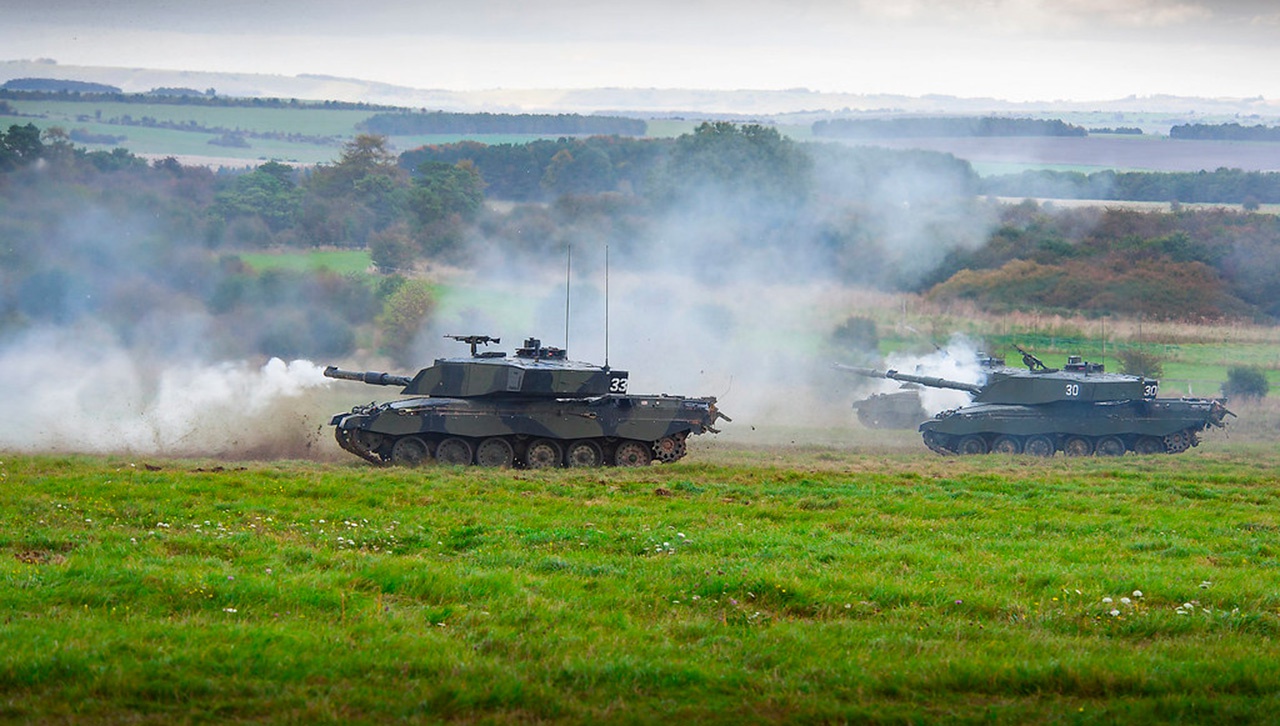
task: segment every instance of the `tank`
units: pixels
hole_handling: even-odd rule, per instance
[[[373,464],[415,466],[434,461],[444,464],[536,468],[558,467],[635,466],[676,461],[687,455],[686,439],[690,434],[715,433],[718,419],[731,420],[717,409],[715,397],[693,398],[669,395],[643,395],[628,393],[628,371],[568,360],[566,350],[543,346],[538,339],[530,338],[512,355],[478,348],[500,343],[499,337],[445,336],[470,345],[470,357],[442,358],[411,376],[377,372],[356,372],[327,367],[324,376],[375,385],[399,387],[407,398],[359,406],[331,418],[339,446]]]
[[[923,386],[908,382],[903,384],[899,390],[888,393],[876,393],[853,403],[852,408],[856,411],[859,422],[868,428],[877,429],[914,429],[924,420],[930,418],[932,414],[926,410],[920,392]],[[984,368],[1003,367],[1004,358],[989,356],[984,353],[977,353],[976,362]],[[837,368],[849,370],[853,367],[838,364]],[[854,372],[868,371],[871,369],[858,369]]]
[[[927,447],[942,454],[1024,453],[1047,457],[1061,451],[1070,456],[1181,453],[1199,444],[1199,433],[1210,427],[1222,427],[1226,416],[1233,415],[1219,398],[1158,398],[1159,381],[1141,376],[1106,373],[1103,366],[1072,355],[1062,369],[1050,368],[1034,356],[1018,348],[1027,370],[1001,366],[988,368],[981,384],[839,365],[841,369],[869,377],[885,378],[926,386],[967,391],[972,397],[972,403],[939,413],[918,426]]]
[[[866,427],[876,429],[907,429],[914,428],[923,420],[929,417],[922,404],[917,385],[908,383],[900,390],[889,393],[876,393],[853,403],[859,421]]]

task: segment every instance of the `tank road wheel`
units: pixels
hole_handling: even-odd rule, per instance
[[[625,467],[638,466],[648,466],[652,460],[649,446],[639,441],[628,440],[621,443],[617,448],[614,459],[617,466]]]
[[[1029,455],[1046,458],[1054,456],[1056,448],[1050,437],[1040,435],[1030,437],[1026,440],[1023,451]]]
[[[598,467],[603,464],[603,454],[601,448],[596,442],[589,440],[579,440],[570,445],[567,452],[568,466],[576,468],[589,468]]]
[[[1171,454],[1182,453],[1192,446],[1191,439],[1186,430],[1175,432],[1164,437],[1164,442],[1166,451]]]
[[[431,452],[426,442],[417,436],[407,436],[397,440],[392,447],[391,458],[392,463],[399,466],[412,467],[418,467],[429,461],[431,457]]]
[[[442,465],[466,466],[472,464],[473,451],[471,445],[462,438],[452,437],[444,440],[439,443],[436,450],[436,460]]]
[[[1022,441],[1017,437],[1005,435],[1001,435],[995,439],[990,450],[994,453],[1009,454],[1018,454],[1022,453],[1023,447]]]
[[[1113,436],[1108,436],[1100,439],[1096,445],[1096,453],[1100,456],[1122,456],[1126,453],[1127,447],[1119,437]]]
[[[482,441],[476,449],[476,460],[477,464],[484,467],[507,468],[511,467],[514,461],[514,452],[510,443],[505,439],[498,437],[492,437]]]
[[[653,444],[653,448],[656,458],[663,463],[670,463],[678,460],[686,455],[687,449],[684,437],[678,435],[663,437]]]
[[[988,448],[986,442],[981,436],[975,435],[972,435],[961,438],[957,446],[957,452],[962,455],[980,455],[988,453]]]
[[[1063,451],[1068,456],[1090,456],[1093,452],[1093,446],[1089,439],[1078,436],[1071,436],[1064,442]]]
[[[553,441],[545,439],[540,439],[531,443],[526,451],[525,464],[528,469],[535,469],[553,468],[561,466],[562,458],[561,448]]]
[[[1137,455],[1148,455],[1161,454],[1165,453],[1166,449],[1163,439],[1153,436],[1140,436],[1136,441],[1134,445],[1134,450]]]

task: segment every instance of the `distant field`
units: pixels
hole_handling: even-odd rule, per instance
[[[185,157],[196,163],[197,157],[208,157],[215,166],[223,159],[242,160],[249,164],[271,158],[305,165],[335,161],[342,142],[357,134],[356,125],[375,112],[304,107],[292,108],[210,107],[166,104],[22,100],[7,102],[21,115],[0,117],[0,125],[31,122],[41,127],[82,128],[92,133],[128,136],[120,145],[138,154]],[[1085,138],[969,138],[858,140],[845,143],[937,150],[968,160],[982,175],[1016,173],[1030,168],[1092,172],[1107,169],[1130,171],[1193,171],[1226,167],[1257,171],[1280,171],[1280,144],[1200,141],[1175,141],[1150,133],[1140,136],[1096,135]],[[183,124],[257,132],[271,132],[333,138],[329,143],[320,145],[293,140],[248,138],[249,148],[222,147],[207,143],[218,134],[107,124],[107,120],[125,115]],[[388,138],[392,148],[403,151],[427,144],[474,140],[486,143],[523,143],[548,136],[515,134],[489,135],[440,134]],[[1168,130],[1169,118],[1107,120],[1088,114],[1067,115],[1062,119],[1089,127],[1134,125]],[[648,121],[648,132],[651,137],[668,138],[691,132],[701,122],[687,119],[659,119]],[[810,124],[780,124],[776,126],[782,134],[800,141],[813,140]]]
[[[247,253],[238,253],[238,257],[253,269],[260,271],[271,269],[302,270],[327,270],[339,273],[364,273],[371,268],[372,262],[368,250],[318,250],[314,251]]]
[[[354,463],[185,461],[138,457],[4,456],[0,464],[0,605],[6,616],[0,662],[0,715],[12,722],[656,722],[1263,723],[1280,707],[1280,593],[1278,456],[1274,445],[1230,448],[1208,445],[1184,455],[1115,459],[954,458],[813,448],[693,449],[686,463],[646,469],[537,472],[459,469],[384,470]]]
[[[1242,169],[1248,171],[1280,171],[1280,143],[1245,142],[1186,141],[1150,136],[1095,135],[1081,138],[943,138],[844,140],[849,144],[933,150],[952,154],[984,169],[1013,173],[1026,169],[1052,168],[1091,171],[1110,169],[1133,171],[1211,171],[1221,167]]]

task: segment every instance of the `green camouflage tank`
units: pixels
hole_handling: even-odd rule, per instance
[[[712,431],[718,419],[730,420],[717,409],[714,397],[692,398],[668,395],[640,395],[628,393],[628,372],[569,360],[564,349],[543,346],[538,339],[527,339],[514,356],[494,351],[478,351],[478,346],[501,341],[487,336],[447,336],[471,345],[471,357],[439,359],[412,377],[375,372],[350,372],[328,367],[325,376],[377,385],[399,386],[408,398],[360,406],[332,418],[336,439],[342,448],[374,464],[420,465],[434,460],[442,464],[537,468],[567,466],[588,467],[607,465],[634,466],[679,460],[686,454],[686,437]]]
[[[864,376],[886,378],[932,387],[962,390],[972,393],[972,403],[940,413],[918,425],[926,446],[941,454],[1025,453],[1038,456],[1052,456],[1060,450],[1069,456],[1180,453],[1199,444],[1199,433],[1209,427],[1222,427],[1228,412],[1223,400],[1200,398],[1158,398],[1159,381],[1141,376],[1107,373],[1101,364],[1088,363],[1072,355],[1063,369],[1048,368],[1036,357],[1019,349],[1028,370],[997,366],[986,371],[986,382],[978,384],[849,366],[838,367]]]

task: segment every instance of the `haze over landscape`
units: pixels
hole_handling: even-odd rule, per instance
[[[1155,95],[1280,99],[1280,9],[1263,0],[994,0],[986,1],[912,0],[894,3],[805,0],[790,3],[656,0],[642,4],[586,3],[569,0],[378,2],[356,6],[334,0],[224,3],[72,0],[51,5],[6,1],[0,43],[6,59],[55,59],[59,64],[258,74],[321,74],[426,89],[650,88],[805,89],[827,93],[927,95],[1000,98],[1012,101],[1092,100]]]

